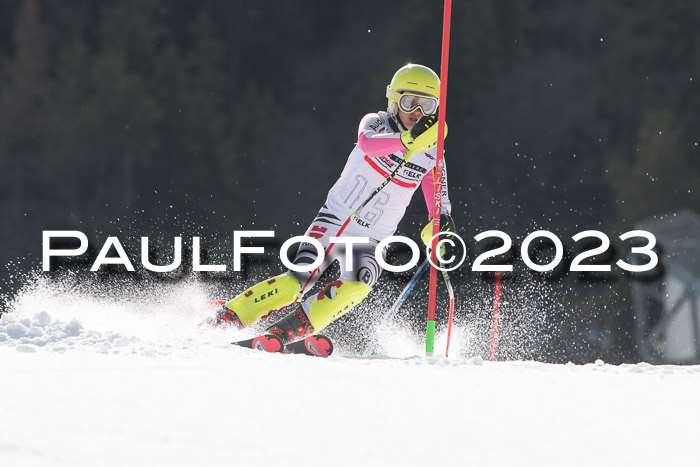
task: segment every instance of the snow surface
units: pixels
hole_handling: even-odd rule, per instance
[[[699,465],[700,451],[695,443],[700,411],[700,368],[641,364],[613,366],[598,362],[585,365],[555,365],[532,362],[487,362],[480,358],[424,357],[420,340],[401,335],[390,349],[402,349],[382,357],[362,357],[340,352],[328,359],[263,353],[232,347],[229,343],[245,334],[202,326],[208,292],[196,284],[159,290],[139,302],[43,285],[23,292],[12,305],[13,311],[0,317],[0,466],[21,466],[250,465],[273,461],[275,465],[330,465],[613,466]]]

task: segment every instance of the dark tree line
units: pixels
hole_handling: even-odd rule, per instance
[[[3,264],[20,256],[27,266],[38,263],[42,229],[77,229],[103,241],[107,235],[133,235],[229,232],[235,228],[274,228],[280,236],[301,233],[337,176],[355,140],[357,123],[365,113],[385,108],[384,88],[397,68],[410,60],[439,70],[442,1],[397,1],[361,6],[354,2],[307,0],[266,2],[222,1],[73,1],[1,0],[0,5],[0,234]],[[534,0],[469,0],[454,3],[447,116],[451,131],[446,146],[454,214],[467,239],[484,230],[501,228],[519,239],[539,227],[567,236],[592,227],[614,235],[631,229],[639,219],[683,208],[700,209],[700,99],[696,98],[700,72],[700,4],[693,1],[662,2],[657,0],[566,2]],[[426,218],[421,200],[400,226],[402,232],[412,236]],[[609,326],[625,327],[623,322],[605,322]]]

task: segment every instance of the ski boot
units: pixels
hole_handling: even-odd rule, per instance
[[[372,288],[363,282],[338,280],[328,285],[316,295],[311,297],[284,318],[267,329],[265,334],[277,336],[284,345],[308,337],[324,328],[333,321],[347,313],[367,296]]]

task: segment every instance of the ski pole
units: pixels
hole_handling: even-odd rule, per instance
[[[453,321],[454,302],[455,302],[454,292],[447,271],[442,271],[444,280],[448,290],[450,299],[447,339],[445,356],[448,356],[452,325]]]
[[[379,328],[378,328],[364,352],[364,355],[372,355],[379,339],[397,312],[427,269],[429,263],[427,257],[416,271],[411,279],[404,288],[394,303],[390,310],[386,314]]]

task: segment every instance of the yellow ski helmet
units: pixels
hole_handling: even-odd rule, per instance
[[[396,116],[399,108],[406,112],[410,112],[420,107],[422,112],[427,115],[435,113],[439,104],[440,80],[437,74],[428,67],[417,64],[408,64],[399,69],[394,75],[390,83],[387,87],[386,96],[388,100],[388,115]]]

